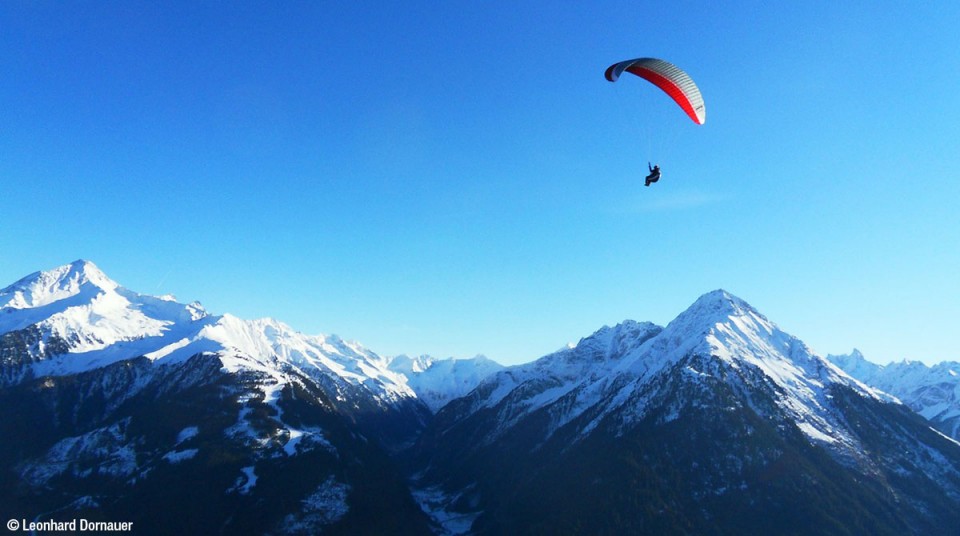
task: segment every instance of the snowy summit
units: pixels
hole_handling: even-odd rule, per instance
[[[144,357],[160,365],[178,363],[197,355],[211,355],[229,372],[253,371],[264,375],[280,386],[290,381],[285,371],[290,370],[312,377],[326,377],[345,387],[367,390],[383,403],[418,397],[414,387],[423,389],[425,405],[433,409],[472,388],[484,376],[500,367],[486,358],[458,361],[428,359],[421,370],[411,365],[404,368],[405,356],[393,360],[334,335],[305,335],[274,319],[244,320],[231,315],[209,315],[199,303],[181,304],[169,296],[157,297],[132,292],[109,278],[90,261],[78,260],[73,263],[30,275],[0,291],[0,333],[29,332],[31,345],[14,377],[61,376],[100,368],[125,360]]]

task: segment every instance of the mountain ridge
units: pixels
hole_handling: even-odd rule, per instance
[[[486,378],[469,396],[453,401],[438,412],[419,440],[415,493],[425,510],[451,533],[463,531],[456,520],[471,519],[471,530],[552,532],[578,520],[558,512],[590,514],[582,505],[606,509],[578,491],[600,478],[591,467],[609,467],[603,477],[609,486],[634,494],[625,477],[649,481],[653,495],[682,493],[658,507],[676,511],[681,502],[684,508],[674,527],[657,525],[655,513],[634,514],[640,532],[667,532],[712,531],[710,518],[725,518],[723,503],[747,501],[790,513],[769,501],[789,500],[781,494],[798,493],[817,506],[812,514],[823,522],[843,515],[843,507],[823,501],[809,482],[817,482],[840,495],[859,478],[872,483],[848,498],[870,512],[870,532],[895,534],[913,530],[943,533],[936,523],[926,526],[924,511],[936,511],[938,520],[956,519],[952,508],[960,497],[960,449],[889,395],[858,382],[782,330],[742,300],[720,289],[703,295],[665,327],[629,321],[601,329],[572,346],[528,364],[510,367]],[[916,489],[934,484],[943,487],[946,496],[919,508],[895,506],[900,496],[923,502]],[[794,493],[784,488],[768,498],[763,492],[771,466],[797,483]],[[684,474],[685,484],[672,484],[645,469],[651,460]],[[752,533],[762,526],[727,518],[727,530],[742,524]],[[614,515],[621,516],[638,505],[624,504]],[[785,531],[789,525],[773,525],[764,530]],[[592,493],[610,496],[609,488],[596,488]],[[577,478],[570,477],[570,467],[579,467]],[[687,443],[703,450],[688,451]],[[687,472],[690,463],[701,469]],[[692,512],[709,512],[706,518]]]
[[[930,365],[917,361],[895,361],[884,366],[871,362],[856,348],[850,354],[840,355],[827,355],[828,359],[849,374],[866,384],[887,392],[901,400],[915,411],[927,419],[939,430],[955,440],[960,440],[960,363],[948,361]]]
[[[306,335],[275,319],[244,320],[229,314],[211,315],[197,302],[181,304],[168,297],[155,297],[130,291],[111,279],[91,261],[78,260],[69,264],[28,275],[0,291],[0,335],[31,329],[32,346],[20,351],[21,370],[17,373],[10,370],[17,360],[9,356],[5,360],[7,378],[75,374],[141,356],[161,364],[181,362],[198,354],[216,355],[228,372],[235,372],[243,368],[269,374],[281,366],[330,375],[339,381],[373,391],[375,396],[387,400],[417,397],[409,384],[413,383],[429,391],[427,406],[436,411],[438,403],[452,398],[474,384],[484,372],[499,368],[477,360],[458,360],[460,368],[471,368],[465,363],[476,363],[477,373],[462,372],[460,381],[445,393],[438,381],[427,382],[422,379],[426,371],[411,371],[405,376],[391,369],[389,364],[397,358],[384,357],[336,335]],[[454,360],[428,359],[435,365]]]
[[[306,336],[280,321],[209,314],[199,305],[139,294],[114,283],[92,263],[78,261],[47,272],[36,272],[0,292],[0,437],[18,439],[0,444],[0,505],[13,505],[12,518],[36,516],[19,511],[37,506],[61,516],[130,517],[142,525],[173,507],[194,525],[170,519],[152,528],[157,534],[193,529],[250,533],[555,533],[574,529],[594,533],[787,533],[803,521],[827,534],[950,534],[944,527],[960,526],[960,446],[895,398],[851,377],[739,298],[720,288],[702,295],[665,326],[630,320],[601,328],[572,345],[525,364],[504,368],[481,356],[466,360],[441,360],[426,356],[383,356],[336,335]],[[771,516],[750,516],[759,508]]]

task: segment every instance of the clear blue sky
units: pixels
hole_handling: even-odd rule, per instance
[[[721,287],[739,296],[822,354],[860,348],[872,361],[960,359],[955,337],[960,313],[960,5],[956,2],[463,2],[53,2],[24,0],[0,2],[0,284],[83,257],[132,290],[200,301],[212,312],[253,318],[271,315],[306,333],[335,333],[380,352],[466,357],[481,353],[506,364],[528,361],[624,318],[666,323],[704,293]],[[681,66],[699,83],[707,105],[707,122],[698,128],[658,90],[632,76],[612,85],[601,76],[609,63],[638,56],[662,57]],[[652,188],[641,185],[648,159],[661,163],[665,177]]]

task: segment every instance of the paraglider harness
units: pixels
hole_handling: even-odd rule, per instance
[[[659,166],[657,165],[651,167],[650,161],[648,163],[648,167],[650,174],[645,177],[645,186],[649,186],[651,183],[656,183],[660,178],[661,174]]]

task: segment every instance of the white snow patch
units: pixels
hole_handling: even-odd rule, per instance
[[[118,478],[133,476],[138,470],[135,446],[128,441],[125,434],[129,419],[125,419],[108,427],[100,428],[81,435],[66,438],[56,443],[40,458],[24,465],[21,471],[21,476],[33,485],[43,485],[50,479],[68,471],[76,477],[83,478],[96,474]]]
[[[185,428],[179,432],[175,444],[178,445],[196,436],[199,432],[199,428],[196,426],[191,426]]]
[[[318,526],[329,525],[341,519],[349,510],[347,499],[350,489],[348,485],[337,481],[334,477],[330,476],[312,493],[301,501],[302,507],[301,511],[296,514],[287,515],[281,525],[281,531],[286,534],[314,534],[318,532]]]
[[[960,442],[953,438],[948,436],[940,431],[932,427],[929,427],[930,430],[951,442],[959,446],[960,446]]]
[[[169,452],[163,456],[163,459],[173,464],[180,463],[180,462],[194,458],[199,451],[199,450],[194,448],[192,449],[187,449],[180,451],[173,451]]]
[[[813,440],[831,444],[837,443],[836,439],[822,432],[811,424],[807,422],[801,422],[796,424],[803,433]]]
[[[257,480],[257,477],[254,466],[249,466],[241,468],[242,475],[237,480],[235,484],[228,492],[233,492],[243,494],[248,494],[256,484]]]

